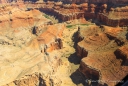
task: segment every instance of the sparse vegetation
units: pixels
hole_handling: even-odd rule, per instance
[[[57,19],[53,16],[52,16],[45,14],[44,13],[44,17],[51,20],[54,24],[58,23],[59,22],[58,19]]]
[[[69,25],[65,26],[68,28],[72,28],[74,26],[80,25],[84,26],[88,26],[88,24],[77,24],[73,25]]]
[[[50,19],[48,15],[44,14],[44,17],[48,19]]]
[[[70,28],[74,25],[68,25],[65,27]]]

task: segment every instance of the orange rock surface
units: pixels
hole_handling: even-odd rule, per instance
[[[127,0],[109,0],[109,4],[110,3],[114,4],[113,6],[107,4],[108,0],[60,0],[63,2],[56,2],[53,0],[46,0],[46,2],[40,0],[35,2],[19,0],[15,2],[9,3],[11,1],[5,0],[1,0],[0,11],[0,73],[0,86],[4,85],[7,86],[54,86],[74,86],[78,85],[85,84],[85,81],[91,82],[92,86],[102,86],[106,85],[110,86],[114,86],[120,82],[124,77],[128,75],[128,34],[127,30],[128,20],[128,6],[125,6],[124,3],[128,2]],[[115,4],[119,5],[121,4],[122,7],[116,7]],[[75,59],[78,55],[79,58]],[[96,26],[97,23],[100,26]],[[110,26],[104,26],[108,24]],[[117,26],[115,27],[109,27],[111,26]],[[118,27],[122,25],[122,28]],[[79,62],[76,60],[82,60]],[[95,22],[95,24],[90,22]],[[78,66],[80,68],[77,70]],[[79,74],[77,75],[78,70]]]
[[[49,76],[56,74],[55,76],[61,76],[59,75],[61,67],[59,68],[62,62],[61,61],[60,56],[61,58],[61,53],[57,51],[57,49],[61,49],[63,46],[61,39],[64,28],[65,30],[65,25],[63,24],[49,25],[48,24],[50,20],[45,18],[42,13],[38,10],[32,9],[34,10],[27,11],[16,8],[9,8],[9,9],[5,11],[8,13],[3,12],[3,13],[1,11],[0,20],[1,20],[0,27],[1,25],[0,31],[3,33],[0,33],[0,49],[1,47],[0,56],[0,85],[13,86],[19,85],[17,86],[29,85],[33,86],[35,85],[44,84],[48,86],[50,86],[50,80]],[[61,82],[60,78],[57,78],[53,77],[54,79],[54,84],[58,84],[60,86]],[[61,69],[63,69],[68,66],[64,64],[62,64],[64,68]],[[38,79],[45,79],[44,83]],[[66,74],[68,74],[67,71],[69,69],[65,69],[66,71],[65,75]],[[9,62],[7,65],[6,62],[6,58]],[[69,63],[67,62],[63,62],[67,64]],[[59,72],[58,75],[57,74],[56,72]],[[37,74],[41,73],[41,75]],[[28,77],[24,77],[27,76],[28,74]],[[10,83],[7,85],[5,84]],[[2,14],[4,14],[6,15],[2,15]],[[40,77],[44,76],[43,77],[43,78]]]
[[[40,45],[43,44],[47,44],[48,49],[46,50],[47,52],[57,49],[59,49],[64,46],[60,43],[61,41],[61,39],[60,39],[62,35],[63,29],[64,31],[65,26],[60,24],[61,25],[52,25],[48,26],[47,30],[38,37],[37,39]],[[60,27],[62,28],[59,28]]]
[[[119,28],[113,28],[115,29],[108,27],[110,28],[105,28],[105,30],[103,32],[99,27],[93,26],[86,26],[88,27],[79,29],[79,37],[83,38],[78,44],[77,51],[77,55],[82,58],[81,63],[79,70],[89,79],[96,81],[98,84],[98,80],[99,80],[99,84],[106,84],[109,86],[114,86],[118,83],[128,74],[127,59],[127,45],[123,44],[121,46],[123,47],[120,47],[120,45],[118,45],[117,39],[121,41],[123,41],[124,40],[118,39],[118,35],[119,36],[118,34],[122,33],[126,34],[124,33],[126,32]],[[111,35],[112,37],[116,37],[111,39],[107,34]],[[127,41],[125,41],[123,42],[127,43]]]

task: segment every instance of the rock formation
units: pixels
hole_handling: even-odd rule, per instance
[[[114,8],[112,8],[113,4],[112,7],[110,4],[110,6],[104,3],[100,5],[96,4],[98,3],[92,4],[90,4],[94,2],[93,1],[89,3],[73,4],[75,3],[68,4],[64,4],[61,2],[47,1],[49,2],[37,3],[33,3],[35,4],[28,3],[30,4],[26,3],[26,4],[28,8],[39,8],[44,12],[54,16],[61,21],[68,21],[76,19],[84,18],[89,19],[95,19],[97,18],[100,22],[104,22],[102,23],[110,26],[126,26],[127,24],[127,6],[124,5],[124,8],[123,6],[119,8],[120,7]]]
[[[127,6],[123,6],[125,7],[117,8],[111,8],[111,12],[110,10],[109,13],[108,12],[107,14],[105,9],[101,10],[103,11],[103,13],[99,13],[98,15],[98,19],[101,21],[105,21],[107,22],[103,22],[107,25],[114,26],[123,26],[127,25]],[[125,11],[124,12],[124,10],[125,10]]]
[[[31,40],[31,36],[33,39],[34,35],[30,35],[32,34],[32,28],[36,26],[36,28],[37,26],[39,30],[38,33],[39,35],[43,30],[40,28],[45,27],[45,22],[47,25],[47,23],[51,21],[47,19],[43,16],[42,17],[42,13],[37,10],[25,11],[20,10],[20,9],[9,7],[6,8],[3,8],[8,10],[6,10],[2,12],[1,11],[0,20],[1,20],[0,25],[1,26],[0,29],[2,32],[3,33],[0,33],[3,38],[1,38],[1,44],[5,44],[6,43],[7,45],[7,42],[10,46],[10,44],[15,46],[19,46],[26,45],[27,42]],[[1,10],[3,10],[2,7]],[[42,22],[43,20],[44,22]]]
[[[106,27],[102,28],[102,29],[96,26],[88,26],[84,28],[80,28],[78,34],[79,32],[79,39],[81,36],[82,40],[80,38],[80,42],[78,44],[77,51],[77,55],[82,58],[79,69],[85,76],[86,77],[92,81],[92,84],[95,84],[96,86],[97,82],[100,86],[102,84],[103,86],[106,84],[109,86],[114,86],[118,83],[128,74],[127,59],[127,43],[125,35],[126,35],[126,31],[119,28],[114,28]]]
[[[30,1],[26,1],[20,0],[11,2],[7,0],[2,0],[0,7],[0,69],[0,86],[62,86],[78,86],[82,84],[85,85],[86,83],[91,85],[98,86],[114,86],[120,82],[123,83],[122,79],[128,75],[128,34],[127,30],[128,20],[128,7],[126,6],[127,0],[65,0],[61,0],[61,2],[57,2],[57,0],[44,0],[35,1],[37,0]],[[91,22],[95,22],[100,26],[98,26]],[[112,4],[106,4],[110,2]],[[104,26],[108,24],[110,26]],[[113,26],[115,27],[108,27]]]
[[[117,4],[115,3],[126,3],[128,1],[126,0],[110,0],[112,1],[108,0],[61,0],[65,3],[85,3],[83,2],[90,3],[105,3],[109,2]]]
[[[2,12],[1,10],[0,20],[1,20],[0,27],[1,25],[0,31],[1,29],[0,36],[0,48],[2,49],[0,53],[0,57],[2,58],[0,64],[0,85],[4,85],[8,83],[10,83],[6,86],[11,86],[11,85],[15,86],[32,85],[30,86],[39,85],[45,85],[50,86],[50,84],[56,84],[56,86],[60,86],[61,82],[62,81],[58,78],[55,77],[59,76],[58,75],[53,77],[52,75],[58,71],[59,71],[59,66],[62,65],[65,67],[65,64],[62,64],[62,62],[60,58],[61,57],[61,53],[57,52],[57,50],[63,48],[63,44],[61,39],[63,31],[65,27],[66,26],[62,24],[52,25],[48,25],[48,24],[51,20],[45,18],[41,12],[37,10],[33,9],[34,10],[27,11],[16,8],[9,7],[1,8]],[[40,71],[45,70],[44,73]],[[45,81],[43,78],[40,77],[45,77]],[[52,80],[52,78],[55,78],[57,79]],[[8,9],[7,10],[3,10],[4,9]],[[66,67],[68,67],[67,64]]]

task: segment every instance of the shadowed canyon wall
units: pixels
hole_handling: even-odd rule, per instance
[[[59,2],[49,1],[45,2],[41,1],[38,1],[32,4],[33,3],[25,2],[25,5],[23,2],[19,1],[18,0],[17,4],[13,4],[11,5],[23,8],[26,6],[29,9],[38,9],[50,15],[55,16],[58,20],[62,22],[63,21],[68,21],[76,19],[84,18],[89,19],[97,19],[104,24],[111,26],[124,26],[128,25],[127,20],[128,22],[128,15],[127,17],[128,10],[127,12],[128,7],[126,6],[124,6],[116,8],[114,7],[113,9],[112,5],[110,8],[109,4],[107,5],[108,0],[102,1],[103,3],[99,5],[97,3],[101,2],[100,0],[96,1],[92,1],[94,0],[90,1],[83,1],[88,3],[83,3],[77,4],[73,3],[69,4],[63,4],[63,2]],[[111,2],[116,2],[114,3],[118,4],[119,0],[117,2],[113,1]],[[122,1],[126,3],[126,1],[124,1],[126,0]],[[96,3],[93,2],[98,2]]]
[[[1,50],[0,55],[1,59],[0,66],[0,85],[11,86],[9,85],[18,86],[28,85],[53,86],[67,86],[63,83],[67,83],[73,82],[69,78],[70,69],[70,65],[68,61],[62,61],[63,57],[67,58],[71,53],[68,51],[73,51],[73,49],[69,49],[74,45],[70,42],[72,35],[76,30],[71,29],[67,28],[68,22],[65,23],[53,24],[51,20],[45,17],[43,13],[38,10],[40,10],[48,14],[54,15],[58,19],[62,22],[69,21],[76,19],[78,19],[78,25],[80,25],[79,19],[84,21],[83,27],[78,27],[77,35],[78,42],[76,48],[76,52],[77,56],[81,59],[80,66],[78,70],[87,78],[91,80],[97,80],[101,81],[96,83],[90,82],[93,84],[100,85],[100,86],[104,85],[113,86],[117,84],[119,79],[121,81],[128,73],[128,42],[127,31],[126,29],[107,27],[109,26],[97,26],[93,24],[89,25],[91,23],[84,23],[86,22],[84,18],[93,19],[97,19],[107,25],[112,26],[121,26],[128,25],[128,18],[127,11],[128,7],[126,6],[121,7],[117,8],[112,8],[108,9],[107,4],[102,4],[100,7],[95,4],[91,4],[101,1],[99,0],[90,0],[90,4],[86,3],[78,4],[62,4],[62,2],[44,2],[26,3],[28,2],[23,3],[19,2],[18,4],[13,3],[11,6],[9,4],[0,8],[1,13],[0,14],[0,46]],[[24,9],[24,8],[20,9],[19,7],[24,7],[24,6],[28,8]],[[78,3],[82,0],[74,1]],[[101,2],[106,3],[106,0],[104,0]],[[72,27],[76,25],[70,25]],[[64,54],[68,52],[68,55]]]
[[[127,40],[125,36],[127,33],[127,31],[120,28],[114,28],[105,26],[103,30],[97,26],[93,25],[94,26],[87,26],[83,28],[79,28],[78,33],[78,38],[82,37],[82,41],[81,38],[77,45],[77,51],[76,51],[79,58],[82,58],[81,61],[79,69],[90,81],[92,85],[96,86],[100,85],[101,86],[114,86],[120,82],[124,82],[122,80],[128,73],[127,61],[128,58],[127,53],[128,55],[127,46]],[[83,53],[84,51],[84,55]]]

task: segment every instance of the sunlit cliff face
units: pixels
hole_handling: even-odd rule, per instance
[[[84,2],[91,3],[109,3],[107,2],[116,3],[114,4],[119,3],[124,3],[128,2],[127,0],[62,0],[62,2],[67,3],[71,3],[69,4],[74,3],[86,3]]]
[[[86,3],[84,2],[91,3],[109,3],[107,2],[116,3],[114,4],[119,3],[127,3],[128,1],[126,0],[61,0],[62,2],[70,4],[73,3]],[[3,4],[12,2],[13,1],[5,0],[1,0],[0,3],[4,3]],[[58,2],[58,0],[39,0],[41,1],[47,2],[48,1],[53,1]],[[33,2],[37,2],[38,0],[29,0]],[[22,1],[18,1],[18,3],[23,1],[21,0]],[[25,1],[29,1],[27,0],[22,0]]]
[[[108,9],[109,5],[105,3],[111,0],[61,0],[67,4],[63,4],[60,2],[48,2],[44,3],[40,2],[33,3],[31,2],[25,3],[21,2],[10,4],[12,5],[7,4],[1,5],[0,10],[0,85],[9,86],[71,86],[91,85],[96,84],[95,86],[103,85],[104,84],[110,86],[115,86],[118,82],[113,81],[121,80],[127,75],[128,71],[128,40],[128,33],[127,31],[128,27],[123,25],[128,25],[127,12],[128,14],[127,6]],[[105,81],[103,82],[91,83],[87,80]],[[102,1],[102,4],[98,5],[96,4]],[[54,0],[46,0],[49,1],[56,1]],[[1,1],[5,3],[7,1]],[[113,82],[108,82],[108,80],[111,81]]]

